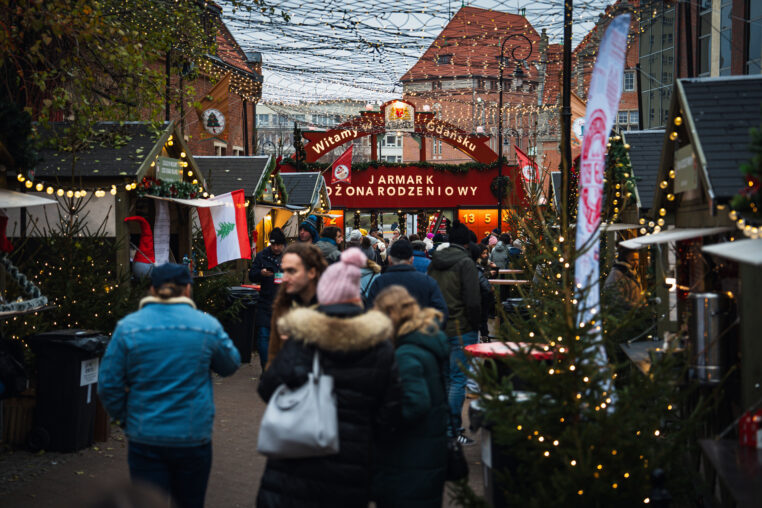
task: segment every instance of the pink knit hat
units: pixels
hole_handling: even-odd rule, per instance
[[[325,305],[344,303],[361,300],[360,286],[361,268],[366,266],[367,257],[359,248],[349,248],[341,254],[340,261],[329,265],[320,278],[317,287],[317,297],[320,304]]]
[[[496,245],[498,241],[497,237],[491,235],[488,241],[489,246],[494,246]]]

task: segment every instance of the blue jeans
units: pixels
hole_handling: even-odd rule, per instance
[[[170,495],[179,508],[203,508],[212,460],[212,447],[211,443],[198,446],[180,447],[159,446],[128,442],[128,463],[132,480],[154,485]]]
[[[453,424],[458,431],[462,428],[462,418],[461,416],[463,404],[465,400],[465,389],[467,377],[465,372],[469,366],[463,347],[476,343],[478,339],[478,331],[472,331],[459,336],[448,337],[450,348],[449,383],[448,394],[450,411]]]
[[[256,346],[257,351],[259,356],[261,366],[263,371],[268,360],[268,354],[270,331],[270,327],[259,326],[261,327],[257,327]]]

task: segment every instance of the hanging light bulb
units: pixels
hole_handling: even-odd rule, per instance
[[[44,187],[42,183],[37,183],[35,187],[35,190],[39,192],[43,191]]]
[[[66,197],[71,198],[73,197],[74,193],[72,190],[68,190],[67,192],[66,190]]]
[[[56,194],[58,197],[62,197],[63,196],[65,192],[64,190],[59,188],[56,192]]]
[[[34,185],[32,181],[30,180],[26,180],[25,182],[25,186],[26,188],[30,188]]]
[[[50,186],[46,188],[46,193],[50,195],[52,195],[55,191],[53,187]]]
[[[117,194],[117,190],[116,187],[112,187],[110,191],[111,196],[112,195],[116,195]]]

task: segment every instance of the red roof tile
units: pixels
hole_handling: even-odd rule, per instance
[[[453,17],[428,49],[411,69],[402,76],[401,81],[410,81],[471,76],[498,77],[498,59],[502,38],[512,34],[522,34],[531,40],[534,46],[529,62],[536,62],[539,58],[537,45],[541,37],[525,17],[519,15],[471,7],[462,7]],[[509,57],[514,47],[518,58],[525,57],[528,50],[526,41],[521,38],[514,38],[507,42],[504,54]],[[438,56],[452,55],[450,63],[438,63]],[[531,66],[527,73],[530,77],[536,77],[536,70]]]
[[[216,40],[217,44],[217,56],[225,62],[245,72],[252,73],[258,73],[255,69],[247,64],[247,59],[243,51],[223,21],[219,18],[219,23]]]

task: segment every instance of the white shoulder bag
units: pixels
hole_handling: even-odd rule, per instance
[[[324,374],[321,369],[317,349],[313,356],[313,367],[306,383],[293,391],[284,383],[276,389],[267,406],[261,422],[258,439],[258,452],[273,458],[303,458],[335,454],[339,452],[339,439],[337,409],[333,377]]]

